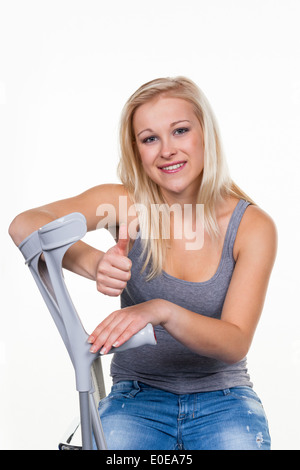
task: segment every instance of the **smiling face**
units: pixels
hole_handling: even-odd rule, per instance
[[[180,199],[189,202],[195,198],[199,190],[204,163],[204,148],[202,128],[196,116],[191,103],[180,98],[176,98],[160,95],[160,96],[138,107],[133,118],[133,125],[137,147],[144,170],[151,179],[159,185],[166,200]]]

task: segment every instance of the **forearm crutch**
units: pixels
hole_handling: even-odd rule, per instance
[[[105,390],[100,355],[89,352],[90,345],[87,341],[89,336],[85,330],[71,299],[64,280],[62,266],[62,259],[68,248],[81,239],[87,233],[86,218],[80,213],[73,213],[51,222],[29,235],[18,247],[22,253],[57,327],[67,349],[75,371],[76,388],[79,393],[80,417],[82,441],[82,450],[89,450],[93,449],[93,434],[98,449],[103,451],[107,448],[101,422],[93,396],[95,383],[95,374],[97,374],[97,382],[100,398],[105,397]],[[120,347],[111,349],[110,354],[147,344],[156,345],[156,340],[152,324],[148,325]],[[45,262],[40,260],[43,252]]]

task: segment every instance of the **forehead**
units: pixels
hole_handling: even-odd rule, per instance
[[[145,103],[138,107],[133,117],[133,126],[135,131],[138,132],[145,127],[150,127],[152,128],[158,125],[169,125],[173,122],[181,120],[195,120],[195,113],[192,104],[184,99],[171,97],[160,96]]]

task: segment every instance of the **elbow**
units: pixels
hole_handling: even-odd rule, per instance
[[[223,359],[223,362],[228,365],[233,365],[239,362],[245,358],[246,354],[244,355],[237,355]]]
[[[16,245],[20,245],[18,244],[21,243],[22,240],[20,240],[20,231],[21,233],[19,219],[20,219],[20,215],[17,215],[12,221],[9,226],[8,231],[9,236],[10,236]]]
[[[22,241],[33,232],[38,229],[42,226],[48,223],[57,218],[54,214],[41,208],[36,209],[31,209],[26,211],[19,214],[14,218],[9,226],[8,231],[9,235],[18,247]]]
[[[225,353],[223,358],[222,361],[228,365],[233,365],[239,362],[245,358],[249,350],[249,347],[245,344],[243,344],[238,347],[234,347],[230,348],[230,350]]]
[[[244,359],[247,355],[251,345],[252,337],[246,332],[241,329],[235,325],[230,324],[230,335],[228,335],[226,341],[222,343],[223,347],[222,361],[228,365],[232,365],[237,363]]]
[[[28,216],[27,212],[23,212],[19,214],[12,220],[12,221],[9,226],[8,231],[9,236],[10,236],[17,247],[20,243],[33,231],[31,228],[30,222],[30,218],[28,218]]]

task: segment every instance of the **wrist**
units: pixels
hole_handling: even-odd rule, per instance
[[[171,315],[171,307],[172,303],[164,299],[155,299],[155,309],[156,307],[158,314],[159,312],[159,324],[164,327],[165,327],[165,325],[169,323]]]
[[[94,281],[96,280],[97,269],[99,262],[103,255],[103,252],[100,251],[80,240],[72,246],[68,250],[63,260],[63,267],[75,273]]]

